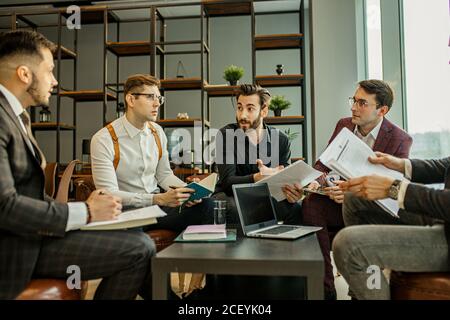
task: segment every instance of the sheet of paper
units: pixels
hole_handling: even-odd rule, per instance
[[[376,165],[369,162],[368,159],[371,156],[375,156],[375,153],[361,140],[348,129],[344,128],[326,149],[319,159],[324,165],[337,172],[345,179],[375,174],[391,177],[395,179],[402,179],[403,175],[396,171],[387,168],[382,165]],[[394,216],[398,216],[399,207],[397,201],[389,198],[376,201],[382,208]]]
[[[116,220],[105,221],[95,222],[90,223],[85,226],[80,229],[82,230],[110,230],[115,229],[128,228],[155,223],[156,218],[166,216],[166,213],[159,208],[160,207],[155,205],[153,206],[145,207],[137,209],[127,211],[120,214]]]
[[[282,201],[286,198],[282,190],[282,187],[287,184],[293,185],[291,184],[297,183],[301,185],[302,187],[308,185],[308,184],[322,175],[322,172],[318,171],[301,160],[299,160],[294,163],[288,166],[280,171],[257,182],[257,184],[262,183],[267,183],[271,194],[277,201]]]

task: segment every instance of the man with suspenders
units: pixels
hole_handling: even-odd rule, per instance
[[[150,75],[139,74],[128,77],[124,86],[124,97],[126,108],[126,114],[112,122],[97,132],[93,137],[91,143],[92,174],[96,187],[108,190],[112,194],[121,198],[124,206],[140,207],[154,205],[159,205],[168,215],[158,219],[158,223],[145,227],[145,230],[156,229],[167,229],[179,232],[189,225],[209,223],[213,221],[213,202],[209,199],[186,203],[180,213],[178,207],[191,195],[192,189],[182,187],[170,188],[174,186],[184,186],[183,182],[174,175],[170,167],[167,148],[167,138],[161,126],[155,123],[159,108],[164,102],[164,97],[160,95],[159,88],[160,84],[159,80]],[[160,187],[166,192],[160,192]]]

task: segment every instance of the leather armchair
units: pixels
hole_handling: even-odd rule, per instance
[[[391,300],[450,300],[450,273],[435,273],[431,272],[417,273],[392,271],[390,279],[391,295]]]
[[[87,282],[82,281],[81,285],[81,289],[74,289],[70,290],[67,286],[65,280],[55,279],[35,279],[29,282],[27,287],[15,300],[80,300],[84,297],[86,290],[87,286]]]
[[[33,279],[24,290],[15,298],[18,300],[81,300],[86,292],[87,285],[86,281],[81,283],[81,289],[70,289],[67,287],[66,280],[60,279]],[[55,200],[61,202],[67,202],[68,200],[69,187],[75,165],[79,160],[72,160],[63,173],[56,195]],[[49,196],[53,196],[55,192],[55,183],[57,168],[57,163],[49,163],[45,171],[45,191]]]

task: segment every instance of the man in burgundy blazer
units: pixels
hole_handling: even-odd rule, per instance
[[[392,123],[384,117],[392,105],[393,95],[391,88],[385,82],[377,80],[366,80],[360,82],[354,96],[350,100],[352,117],[340,119],[329,141],[330,144],[344,127],[353,132],[374,150],[393,155],[400,158],[408,158],[413,139],[404,131]],[[302,204],[303,224],[308,225],[319,226],[324,228],[317,233],[325,264],[325,277],[324,281],[325,293],[325,298],[335,299],[336,295],[333,272],[330,255],[331,241],[329,234],[339,231],[344,225],[342,214],[343,193],[330,192],[329,196],[314,194],[307,195]],[[317,180],[321,185],[326,187],[326,175],[331,171],[318,160],[313,167],[325,174]]]

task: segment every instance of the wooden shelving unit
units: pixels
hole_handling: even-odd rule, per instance
[[[172,79],[162,79],[161,82],[161,89],[168,91],[169,90],[198,90],[202,89],[202,85],[201,78],[176,78]],[[206,81],[204,81],[204,85],[206,86],[207,85]]]
[[[239,86],[221,85],[208,85],[204,87],[208,95],[208,97],[220,97],[235,96],[239,90]]]
[[[286,12],[280,11],[268,11],[267,7],[258,13],[258,5],[265,6],[264,1],[250,0],[199,0],[195,2],[164,3],[164,2],[123,5],[117,6],[110,4],[81,7],[81,25],[97,24],[103,26],[103,87],[98,86],[99,90],[79,90],[76,86],[77,82],[76,66],[78,57],[77,36],[75,37],[73,49],[63,46],[61,39],[62,29],[66,26],[61,17],[68,17],[65,8],[49,10],[58,15],[58,41],[54,41],[60,50],[54,56],[58,65],[57,81],[61,80],[61,60],[72,60],[74,64],[74,87],[66,90],[59,85],[56,91],[58,111],[55,123],[42,124],[34,123],[34,130],[57,130],[57,153],[59,162],[59,131],[74,131],[74,159],[76,155],[76,111],[77,103],[86,102],[103,102],[103,124],[112,120],[106,119],[108,102],[116,102],[116,107],[122,99],[121,95],[119,75],[124,73],[120,69],[120,62],[123,57],[149,57],[150,65],[148,72],[161,79],[161,94],[169,91],[198,90],[201,94],[201,110],[200,117],[186,120],[172,119],[165,119],[165,108],[161,108],[159,124],[165,128],[190,127],[197,125],[196,121],[201,122],[202,131],[210,125],[210,99],[217,97],[234,97],[238,90],[238,86],[216,85],[210,83],[210,19],[232,16],[246,16],[250,18],[252,53],[252,82],[257,83],[264,87],[301,87],[301,115],[265,118],[266,123],[273,125],[302,125],[303,153],[307,150],[306,103],[304,81],[305,59],[303,50],[304,44],[303,0],[298,10]],[[299,50],[299,63],[301,67],[298,74],[270,75],[258,75],[256,68],[256,51],[285,50]],[[299,30],[283,34],[256,34],[256,14],[282,14],[295,12],[299,13]],[[199,56],[200,77],[170,78],[166,73],[166,56],[173,55],[192,55]],[[195,40],[168,41],[165,28],[166,19],[197,19],[200,23],[200,38]],[[129,41],[119,38],[123,35],[120,31],[121,22],[149,22],[149,38],[136,41]],[[73,99],[73,124],[62,123],[60,116],[61,98],[69,98]],[[182,6],[191,7],[187,12],[191,12],[192,6],[198,6],[201,14],[194,16],[190,13],[186,16],[171,16],[174,9]],[[145,18],[127,19],[121,20],[123,16],[118,13],[128,10],[136,12],[137,8],[148,13]],[[117,67],[115,73],[114,84],[106,84],[114,75],[108,74],[109,70],[108,55],[114,56]],[[115,41],[111,41],[108,36],[115,27]],[[176,47],[189,44],[188,48]],[[283,52],[280,52],[281,64]],[[36,29],[36,25],[29,26]],[[272,95],[277,92],[271,90]],[[17,26],[12,24],[12,29]]]
[[[203,0],[205,11],[208,16],[211,17],[229,16],[250,15],[251,13],[251,8],[252,4],[251,1],[238,1],[230,0],[232,1],[216,0]]]
[[[77,56],[75,52],[63,46],[61,46],[61,59],[67,60],[68,59],[72,59],[72,60],[76,59]],[[58,51],[56,50],[53,55],[54,57],[54,59],[58,59]]]
[[[81,90],[79,91],[64,91],[60,92],[60,96],[62,97],[66,97],[74,99],[77,102],[88,102],[103,101],[104,97],[104,92],[100,90]],[[111,93],[107,93],[107,100],[110,101],[116,101],[117,97]]]
[[[266,75],[256,76],[255,78],[255,82],[263,87],[276,87],[297,86],[301,86],[304,76],[301,74],[294,74],[292,75]]]
[[[82,6],[81,9],[81,22],[80,20],[81,25],[100,24],[104,24],[104,13],[107,6]],[[108,10],[107,17],[108,23],[113,23],[119,20],[117,16],[112,12]],[[63,16],[67,18],[69,17],[64,8],[64,10],[61,11]]]
[[[33,131],[52,131],[57,130],[58,126],[60,130],[65,131],[75,130],[77,128],[73,125],[63,123],[49,122],[42,123],[38,122],[37,123],[33,123],[32,122],[31,127]]]
[[[104,69],[103,80],[104,90],[113,90],[117,95],[117,104],[121,98],[119,94],[123,92],[123,84],[120,84],[119,74],[121,57],[127,57],[148,56],[150,59],[150,67],[149,74],[156,75],[157,71],[157,56],[159,59],[159,75],[157,75],[161,82],[161,86],[160,90],[162,95],[169,91],[196,90],[201,92],[202,100],[201,102],[202,110],[200,118],[184,120],[176,119],[165,119],[165,108],[160,109],[160,120],[156,122],[165,128],[187,127],[202,126],[202,135],[204,130],[210,126],[208,119],[205,118],[203,110],[204,106],[203,97],[204,87],[208,84],[209,74],[209,36],[205,37],[205,33],[201,32],[200,39],[192,40],[170,41],[166,37],[165,22],[165,18],[161,12],[161,8],[170,8],[184,6],[190,6],[190,3],[170,4],[161,3],[153,5],[143,5],[141,10],[147,10],[150,14],[149,18],[144,18],[139,21],[144,22],[149,22],[150,35],[148,39],[144,39],[137,41],[126,41],[126,39],[120,39],[120,19],[117,20],[116,28],[117,29],[115,42],[108,39],[108,23],[111,21],[104,21]],[[186,54],[195,54],[199,56],[201,68],[200,77],[172,78],[167,77],[165,67],[165,57],[168,55],[183,55]],[[115,83],[105,83],[108,78],[108,52],[114,54],[116,59],[116,79]],[[200,19],[206,19],[204,10],[200,10],[201,14]],[[131,7],[122,7],[121,10],[136,10]],[[192,3],[202,9],[202,2]],[[185,46],[189,45],[189,49],[183,50],[179,46]],[[202,69],[206,62],[206,69]],[[202,140],[202,147],[205,145]],[[210,34],[207,29],[206,34]],[[204,168],[204,160],[202,166]],[[129,20],[126,22],[133,22]]]
[[[192,119],[164,119],[156,121],[158,124],[165,128],[174,127],[188,127],[201,126],[202,120],[199,118],[196,118]],[[205,121],[205,126],[210,127],[210,125],[209,121]]]
[[[304,75],[302,74],[305,64],[303,48],[304,37],[303,4],[302,1],[297,11],[299,18],[299,32],[283,34],[256,34],[256,17],[255,1],[243,1],[203,0],[205,10],[210,17],[217,17],[235,15],[249,15],[251,19],[252,55],[252,78],[253,82],[267,88],[282,87],[288,87],[299,88],[299,94],[301,98],[301,115],[276,117],[266,117],[264,122],[270,125],[299,125],[302,129],[302,151],[306,159],[307,151],[307,122],[305,118],[306,110],[306,92],[304,88]],[[295,49],[300,51],[299,58],[300,74],[266,75],[257,75],[256,64],[257,57],[255,53],[259,51],[278,50],[285,50],[288,49]],[[210,119],[210,98],[221,97],[232,97],[237,95],[239,88],[238,86],[219,85],[208,84],[204,88],[207,94],[207,119]],[[293,11],[286,12],[278,11],[265,11],[264,14],[283,14],[288,13],[292,15]],[[276,94],[272,89],[271,94]]]
[[[128,41],[126,42],[107,42],[106,47],[109,51],[120,57],[143,56],[150,55],[152,48],[151,42],[147,41]],[[156,46],[156,51],[158,55],[164,54],[164,50],[160,46]]]
[[[56,79],[59,82],[52,95],[57,97],[55,122],[36,122],[36,107],[31,108],[32,131],[54,131],[56,138],[56,162],[60,163],[61,151],[61,139],[60,132],[65,131],[72,132],[72,157],[76,158],[76,134],[77,130],[76,119],[76,106],[74,101],[72,112],[73,116],[73,124],[64,123],[61,119],[61,102],[60,98],[61,86],[61,72],[68,72],[66,65],[62,65],[63,60],[71,61],[73,68],[73,81],[74,85],[73,89],[76,90],[76,85],[78,45],[78,31],[75,29],[73,33],[73,49],[68,48],[62,44],[62,30],[65,25],[62,18],[65,16],[65,10],[53,9],[53,10],[34,12],[34,10],[12,15],[11,24],[11,29],[14,30],[19,26],[18,21],[25,23],[30,28],[39,32],[41,27],[43,27],[42,23],[35,23],[30,17],[38,15],[48,15],[53,17],[57,17],[57,24],[52,26],[57,27],[57,40],[53,42],[55,45],[56,49],[53,53],[53,57],[55,61]]]
[[[266,124],[275,125],[287,125],[302,124],[304,121],[304,116],[280,116],[278,117],[266,117],[264,120]]]
[[[299,34],[285,34],[263,35],[255,35],[255,50],[267,50],[288,49],[292,49],[301,48],[303,38],[303,34],[297,33]]]

